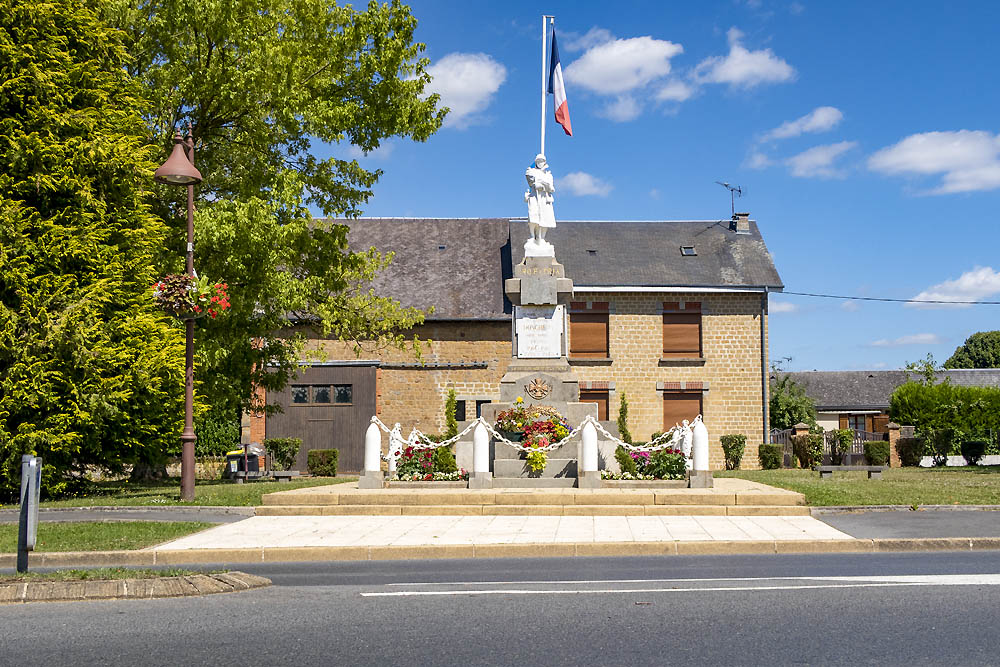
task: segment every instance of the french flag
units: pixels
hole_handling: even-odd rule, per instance
[[[549,80],[547,92],[554,95],[555,120],[560,124],[567,135],[572,136],[572,131],[562,71],[558,53],[555,32],[553,28],[552,37]]]

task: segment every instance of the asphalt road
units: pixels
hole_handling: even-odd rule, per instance
[[[959,537],[1000,537],[1000,510],[950,510],[886,511],[828,513],[814,513],[814,517],[856,538],[936,538]]]
[[[697,557],[262,564],[241,568],[273,579],[274,587],[240,594],[145,601],[0,605],[0,665],[242,665],[246,664],[495,665],[832,664],[984,665],[1000,663],[997,611],[1000,607],[1000,552],[790,556]]]

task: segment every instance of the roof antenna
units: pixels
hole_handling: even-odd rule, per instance
[[[742,190],[740,186],[731,184],[727,182],[714,181],[718,184],[721,185],[730,191],[731,195],[731,213],[732,217],[735,217],[735,197],[738,196],[742,197]]]

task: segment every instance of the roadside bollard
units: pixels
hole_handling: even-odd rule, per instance
[[[601,477],[598,468],[598,448],[597,431],[592,421],[588,420],[583,427],[581,437],[580,454],[578,464],[578,488],[599,488],[601,484]]]
[[[473,430],[473,469],[469,478],[469,489],[481,489],[492,488],[492,475],[489,469],[489,434],[484,424],[480,421]]]
[[[383,489],[383,475],[381,469],[381,430],[374,422],[369,425],[365,435],[365,450],[364,471],[358,482],[358,488],[365,489]]]
[[[709,471],[708,437],[707,429],[701,419],[696,419],[692,429],[693,468],[689,483],[690,488],[711,488],[715,485],[710,469]]]

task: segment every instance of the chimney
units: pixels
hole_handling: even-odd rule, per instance
[[[749,219],[749,213],[742,212],[738,212],[733,214],[732,220],[730,225],[730,229],[738,234],[750,234]]]

